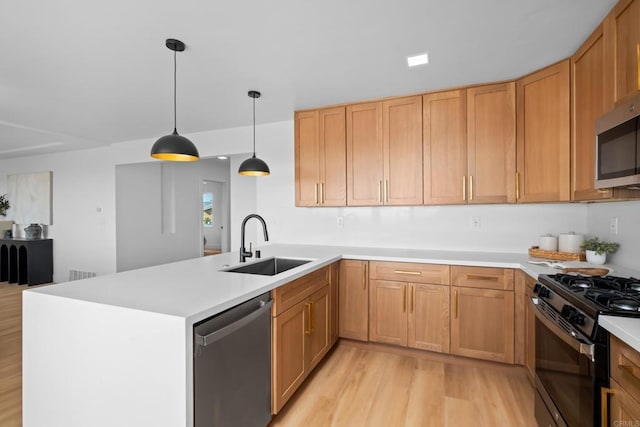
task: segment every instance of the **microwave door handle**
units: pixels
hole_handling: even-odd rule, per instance
[[[577,352],[586,356],[593,362],[595,362],[594,351],[594,344],[582,339],[575,333],[568,333],[546,317],[542,311],[538,307],[538,297],[530,297],[530,304],[535,314],[536,318],[556,335]]]

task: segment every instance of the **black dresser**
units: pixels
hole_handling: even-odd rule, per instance
[[[0,282],[4,282],[20,284],[34,285],[53,282],[53,239],[35,239],[31,240],[16,238],[14,239],[0,239]]]

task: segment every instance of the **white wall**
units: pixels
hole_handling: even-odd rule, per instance
[[[49,226],[45,237],[54,238],[54,282],[68,281],[70,269],[106,274],[116,272],[116,189],[115,165],[149,162],[149,150],[156,139],[147,139],[116,144],[107,147],[52,154],[0,160],[0,194],[6,193],[6,174],[53,171],[53,225]],[[256,210],[255,177],[241,177],[233,173],[252,148],[252,127],[243,127],[185,135],[197,144],[202,159],[222,154],[236,154],[231,160],[231,188],[239,188],[237,196],[232,192],[230,207],[231,215],[231,250],[237,250],[241,217]],[[279,138],[269,136],[274,133],[281,134],[281,128],[290,129],[290,122],[260,126],[256,136],[272,140]]]
[[[611,262],[628,268],[637,270],[640,269],[640,201],[625,202],[593,203],[588,205],[588,226],[589,232],[592,236],[596,236],[603,240],[620,243],[620,248],[614,255],[608,255],[607,262]],[[618,218],[618,235],[610,233],[610,224],[612,218]]]

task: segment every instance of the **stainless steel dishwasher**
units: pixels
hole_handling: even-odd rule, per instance
[[[266,293],[194,325],[194,415],[195,427],[220,427],[224,426],[263,427],[271,421],[271,315],[270,311],[272,304],[270,293]]]

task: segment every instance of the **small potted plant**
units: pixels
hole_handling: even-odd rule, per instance
[[[5,216],[7,212],[7,211],[10,207],[10,204],[6,196],[6,194],[0,196],[0,216]]]
[[[594,264],[604,264],[606,260],[606,255],[611,253],[615,253],[619,247],[619,243],[610,243],[602,241],[597,237],[586,239],[581,246],[585,250],[586,256],[587,261]]]

